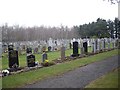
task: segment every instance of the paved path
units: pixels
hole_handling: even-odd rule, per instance
[[[114,57],[109,58],[102,61],[96,62],[83,67],[78,68],[72,71],[66,73],[62,75],[53,77],[45,80],[43,80],[34,84],[28,85],[23,88],[83,88],[92,81],[112,70],[118,67],[118,56],[114,56]],[[120,67],[120,64],[119,65]]]

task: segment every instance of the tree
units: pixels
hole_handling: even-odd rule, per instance
[[[119,26],[120,28],[120,23],[118,22],[120,22],[118,18],[115,18],[114,22],[115,34],[115,38],[118,38],[118,32],[120,32],[119,30],[120,30]]]
[[[111,38],[114,38],[114,22],[110,20],[107,21],[107,26],[108,32]]]

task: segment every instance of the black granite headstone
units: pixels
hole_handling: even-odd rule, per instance
[[[103,42],[104,42],[104,46],[103,44],[105,50],[106,46],[105,38]]]
[[[72,56],[74,57],[79,55],[78,52],[78,42],[74,41],[76,42],[73,42],[73,52]]]
[[[19,66],[18,55],[18,51],[16,50],[10,50],[8,54],[9,54],[9,68],[11,68],[16,64],[18,66]]]
[[[98,42],[96,38],[95,43],[95,47],[97,51],[97,48]]]
[[[85,42],[83,43],[84,53],[88,53],[88,47],[86,46],[88,46],[87,43],[88,42]]]
[[[32,48],[27,48],[26,52],[27,54],[32,53]]]
[[[13,50],[13,45],[8,45],[8,51],[9,51]]]
[[[49,46],[48,49],[48,51],[51,51],[51,48],[53,47]]]
[[[34,67],[35,65],[35,55],[31,54],[27,56],[27,63],[28,67]]]

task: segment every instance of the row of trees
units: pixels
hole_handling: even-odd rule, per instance
[[[118,37],[120,33],[120,22],[118,18],[114,18],[116,19],[114,21],[108,20],[107,21],[103,19],[98,18],[96,21],[97,22],[88,23],[90,24],[85,24],[77,26],[74,26],[74,29],[78,32],[78,36],[81,37],[85,38],[86,37],[100,37],[98,38],[102,37],[105,37],[118,38]]]
[[[47,27],[43,26],[37,27],[39,26],[29,27],[21,27],[18,25],[12,26],[8,26],[8,24],[4,24],[6,25],[1,26],[2,32],[2,40],[3,42],[7,42],[22,41],[28,41],[39,40],[37,41],[42,40],[48,40],[50,37],[54,39],[65,39],[74,38],[72,37],[76,36],[76,34],[73,29],[74,28],[69,28],[66,26],[65,28],[62,24],[61,27]]]
[[[54,39],[66,39],[77,38],[94,37],[110,37],[114,38],[115,36],[117,39],[119,32],[120,34],[120,21],[116,17],[114,21],[109,20],[107,21],[103,19],[98,18],[96,21],[97,22],[88,23],[90,24],[85,24],[77,26],[73,26],[72,28],[69,28],[66,26],[61,25],[60,27],[47,27],[43,26],[37,27],[39,26],[29,27],[20,27],[19,25],[9,26],[7,25],[9,24],[6,24],[2,26],[0,26],[0,31],[2,34],[2,41],[5,42],[23,41],[43,40],[48,40],[50,37]]]

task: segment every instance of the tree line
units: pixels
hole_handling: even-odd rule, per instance
[[[22,27],[18,26],[20,25],[8,26],[7,22],[6,24],[0,27],[2,30],[2,42],[8,42],[23,41],[30,41],[39,40],[37,41],[42,40],[48,40],[49,38],[58,39],[65,39],[74,38],[72,37],[76,36],[76,34],[73,29],[74,28],[69,28],[66,26],[61,25],[60,27],[50,27],[42,26],[38,27],[40,26],[28,27],[24,27],[20,26]]]
[[[79,37],[85,38],[86,37],[96,37],[101,38],[108,37],[115,38],[119,38],[120,30],[120,22],[118,18],[114,18],[116,19],[113,21],[109,19],[110,20],[107,20],[99,18],[95,21],[97,22],[92,22],[88,24],[78,25],[80,26],[74,26],[74,30],[75,30],[79,33],[77,33]]]
[[[48,40],[49,38],[58,39],[67,39],[78,38],[95,37],[106,37],[117,38],[119,36],[120,32],[120,21],[116,17],[114,21],[110,20],[107,20],[107,21],[103,19],[98,18],[96,21],[97,22],[92,22],[87,24],[79,25],[77,27],[77,25],[70,28],[69,28],[66,26],[61,25],[60,27],[52,27],[40,26],[28,27],[24,27],[17,25],[12,26],[8,26],[8,24],[7,23],[1,26],[0,27],[0,33],[2,37],[0,37],[3,43],[4,42],[8,42],[25,41],[31,41],[38,40],[36,41],[43,40]]]

